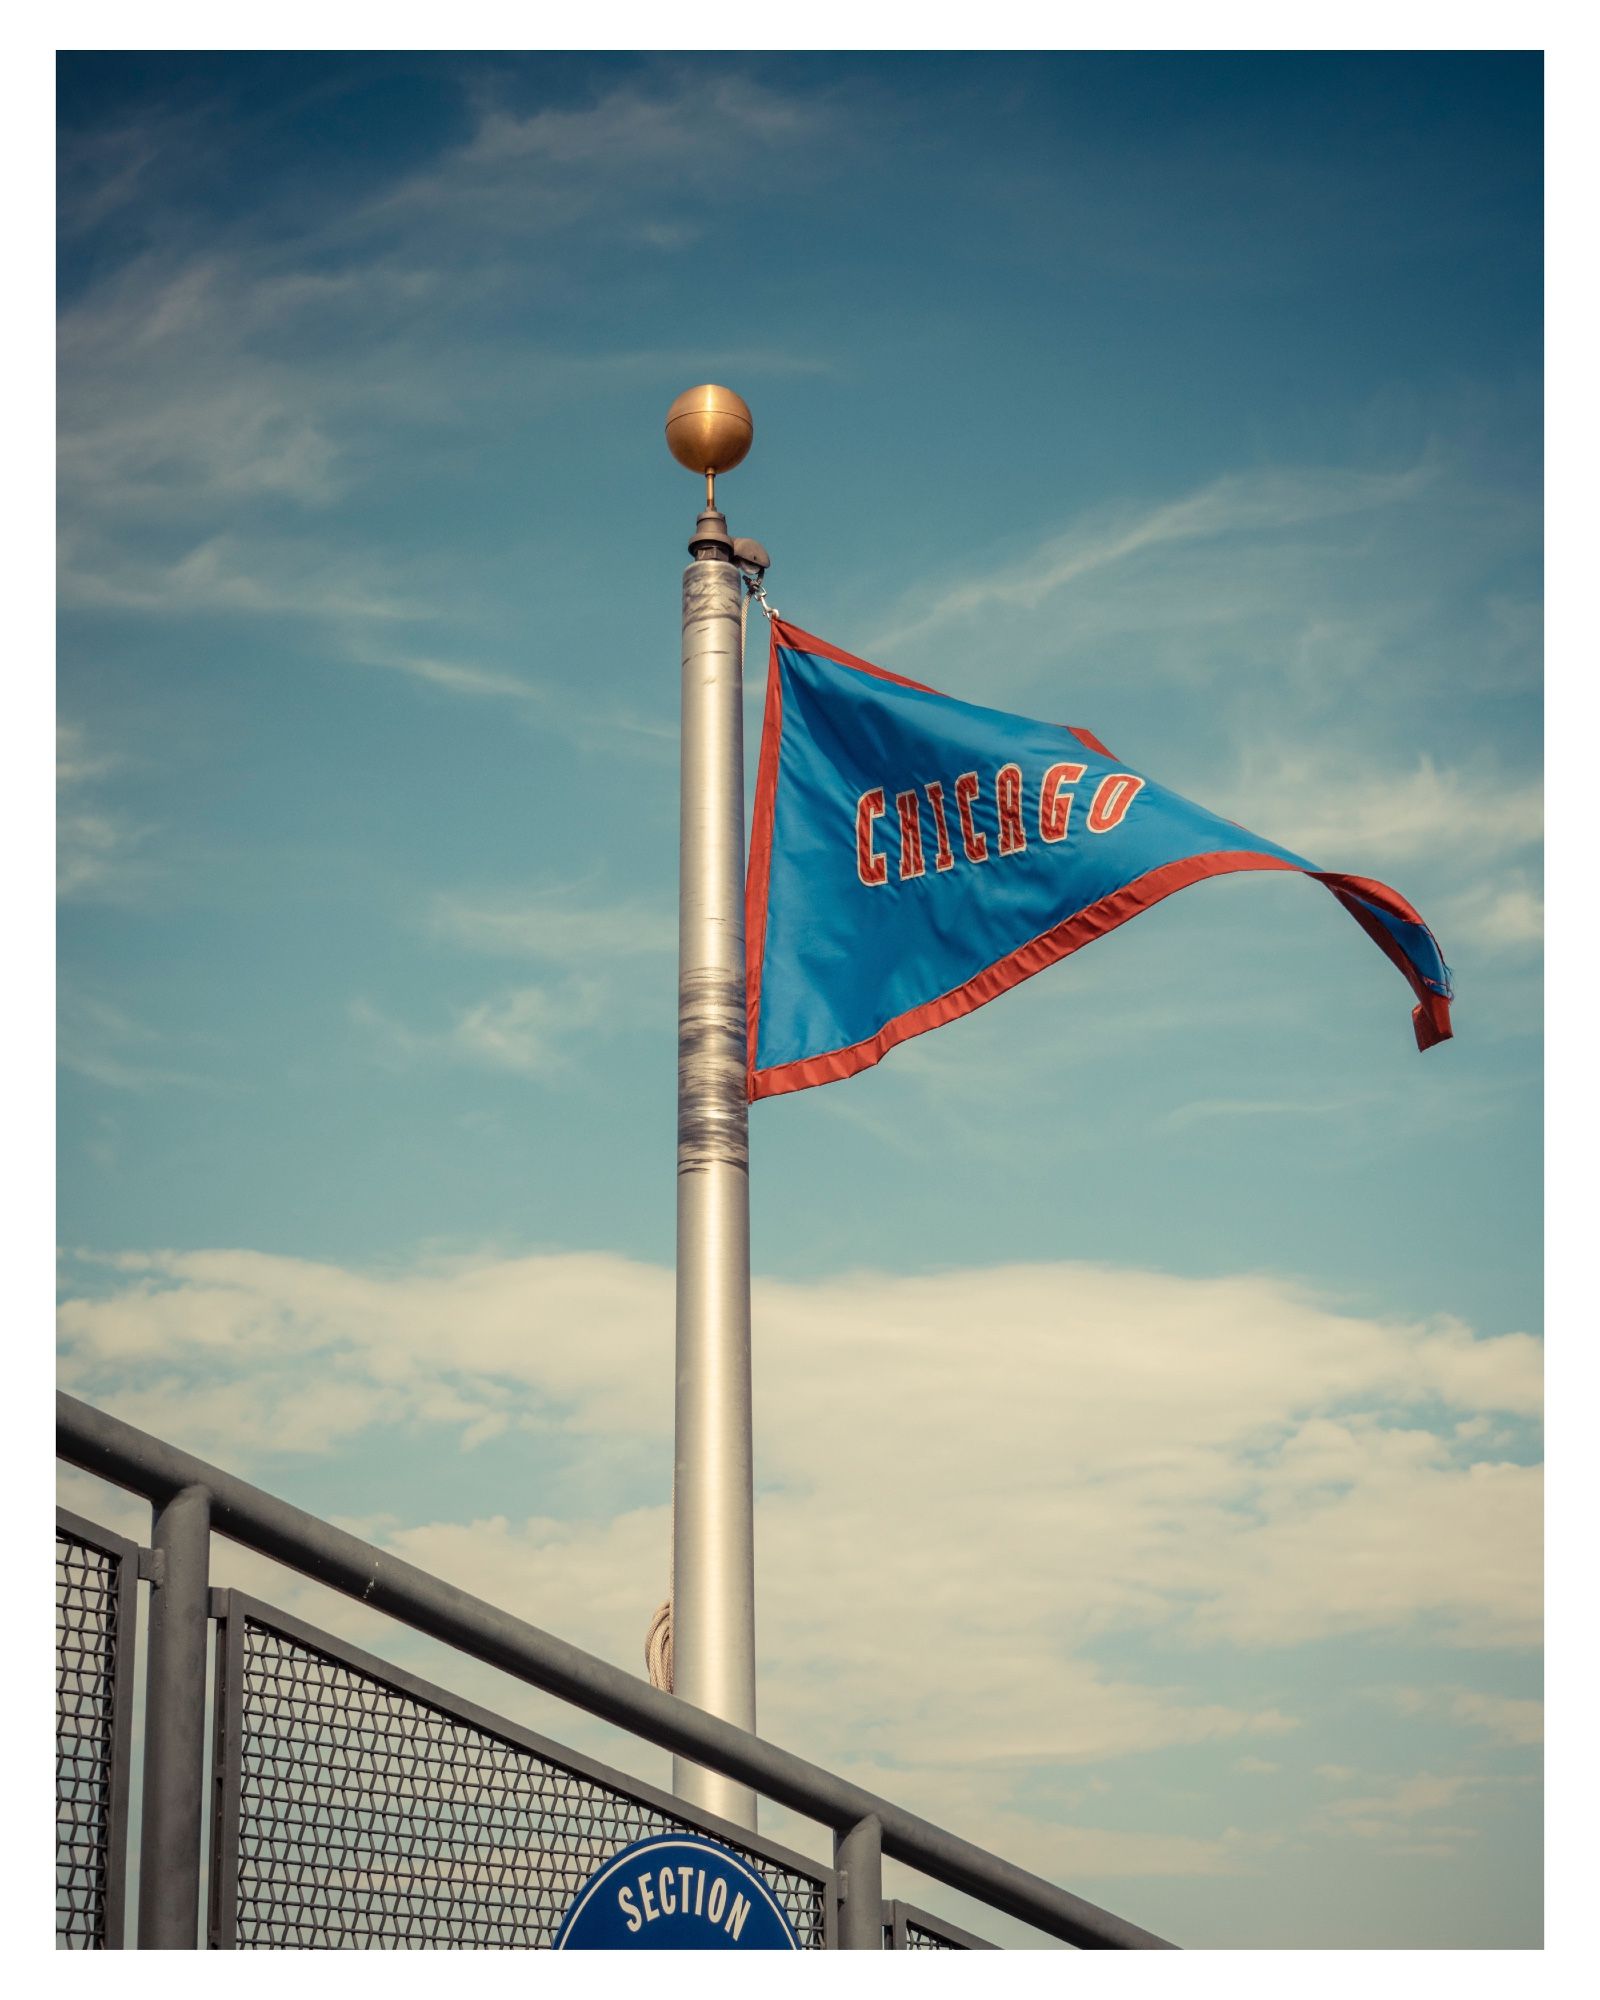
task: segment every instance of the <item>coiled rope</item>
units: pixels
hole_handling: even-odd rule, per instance
[[[653,1687],[669,1692],[673,1691],[672,1628],[672,1600],[670,1596],[659,1606],[652,1618],[645,1639],[644,1655],[648,1679]]]

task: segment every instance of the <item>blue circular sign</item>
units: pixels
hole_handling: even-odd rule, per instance
[[[553,1944],[556,1950],[798,1950],[801,1945],[791,1923],[766,1882],[742,1857],[702,1835],[664,1834],[633,1843],[609,1859],[586,1883],[567,1912]]]

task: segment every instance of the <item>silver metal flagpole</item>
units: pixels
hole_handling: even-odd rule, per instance
[[[706,478],[706,505],[698,520],[683,576],[674,1542],[671,1632],[673,1692],[715,1717],[755,1730],[754,1583],[745,981],[741,582],[725,520],[715,504],[714,477],[742,461],[754,436],[750,411],[732,391],[706,384],[679,397],[668,414],[667,437],[675,458]],[[756,1798],[751,1788],[677,1757],[673,1789],[686,1800],[744,1827],[756,1826]]]

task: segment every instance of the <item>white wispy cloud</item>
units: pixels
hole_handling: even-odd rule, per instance
[[[392,476],[397,453],[428,454],[450,439],[586,397],[612,398],[628,382],[678,383],[708,369],[744,380],[827,368],[814,344],[564,346],[506,335],[507,297],[541,282],[526,237],[580,227],[589,247],[599,231],[669,248],[716,213],[735,166],[743,199],[762,160],[787,173],[809,160],[827,109],[726,68],[666,65],[583,106],[530,110],[487,98],[474,107],[470,137],[370,201],[236,217],[225,231],[192,212],[172,161],[184,147],[191,165],[228,141],[203,107],[168,131],[148,126],[83,145],[68,164],[68,228],[92,229],[142,188],[145,207],[166,222],[133,238],[130,255],[102,260],[65,301],[58,325],[59,598],[65,608],[166,618],[205,616],[314,620],[327,653],[466,699],[550,702],[536,678],[460,639],[472,613],[445,581],[420,598],[414,567],[397,583],[393,551],[367,547],[340,507]],[[555,707],[545,718],[577,735],[599,736],[606,725]],[[106,829],[86,820],[77,843],[87,855]],[[453,636],[394,634],[433,618]],[[452,338],[438,338],[439,300],[448,299]]]
[[[1515,1745],[1536,1745],[1544,1740],[1544,1704],[1541,1700],[1497,1695],[1457,1685],[1441,1685],[1430,1687],[1402,1687],[1374,1690],[1374,1699],[1394,1707],[1402,1714],[1449,1722],[1466,1729],[1484,1731],[1497,1742]]]
[[[544,706],[548,698],[548,690],[537,683],[493,667],[456,659],[443,658],[412,650],[374,648],[368,639],[360,639],[347,647],[347,656],[363,664],[410,677],[448,693]]]
[[[435,1029],[414,1027],[396,1019],[362,996],[350,1004],[349,1018],[367,1037],[369,1049],[381,1064],[404,1067],[419,1061],[444,1058],[546,1079],[566,1073],[572,1063],[572,1042],[604,1017],[610,990],[603,980],[572,973],[556,982],[523,984],[455,1009],[447,1025]]]
[[[235,535],[211,535],[170,560],[142,558],[68,534],[62,537],[58,592],[65,605],[176,616],[218,612],[264,617],[304,616],[359,624],[414,619],[425,615],[424,608],[365,573],[354,557],[332,557],[314,543],[247,544]]]
[[[1236,536],[1266,536],[1332,519],[1392,508],[1418,497],[1434,475],[1434,467],[1422,463],[1397,471],[1365,471],[1340,468],[1273,469],[1226,475],[1183,497],[1150,507],[1097,510],[1057,532],[1043,535],[1022,558],[920,597],[919,608],[884,629],[872,643],[883,655],[898,652],[943,626],[997,608],[1036,612],[1070,585],[1174,546]],[[1197,616],[1191,601],[1188,618]]]
[[[538,236],[586,224],[619,205],[655,202],[660,213],[632,223],[629,232],[676,247],[694,223],[685,203],[696,196],[717,203],[729,171],[747,177],[815,151],[834,122],[825,105],[773,89],[732,69],[720,73],[698,68],[664,72],[648,84],[631,82],[601,93],[590,104],[523,110],[486,94],[480,99],[472,136],[370,204],[355,225],[371,232],[421,217],[480,235]]]
[[[482,953],[581,963],[669,953],[677,948],[677,924],[672,911],[648,905],[598,903],[566,887],[523,895],[475,896],[461,892],[437,895],[430,908],[430,928],[442,938]]]
[[[58,899],[115,898],[130,891],[140,878],[138,853],[149,831],[104,800],[99,783],[119,768],[116,755],[93,748],[82,725],[62,721],[57,724],[56,770],[57,784],[56,869]]]
[[[374,408],[381,391],[367,378],[339,384],[307,358],[275,353],[273,344],[313,310],[351,299],[361,281],[351,272],[338,278],[295,271],[283,240],[244,251],[237,243],[180,241],[118,262],[64,305],[57,328],[63,386],[59,447],[62,487],[75,504],[101,512],[136,503],[171,506],[185,492],[219,503],[269,496],[318,506],[340,490],[329,424],[343,407]],[[184,378],[191,398],[184,423],[173,422]]]
[[[1237,777],[1220,785],[1213,807],[1331,870],[1364,863],[1390,865],[1423,858],[1473,864],[1526,852],[1543,839],[1543,791],[1540,777],[1497,768],[1487,760],[1443,767],[1425,755],[1408,766],[1346,756],[1336,748],[1255,742],[1247,746]]]
[[[594,1019],[599,989],[591,982],[577,980],[557,990],[537,985],[522,986],[469,1008],[458,1019],[451,1032],[451,1047],[471,1060],[526,1075],[544,1074],[564,1063],[563,1039],[570,1031]]]
[[[1062,1800],[1067,1824],[1030,1808],[1024,1800],[999,1793],[990,1775],[969,1769],[949,1768],[918,1773],[919,1809],[936,1822],[958,1828],[985,1847],[1029,1867],[1049,1879],[1069,1883],[1123,1882],[1136,1878],[1213,1878],[1252,1873],[1283,1838],[1276,1830],[1247,1830],[1225,1823],[1202,1834],[1098,1824],[1089,1798],[1110,1788],[1092,1783]],[[852,1766],[850,1775],[868,1788],[888,1797],[903,1796],[907,1773],[897,1766],[863,1759]],[[891,1862],[885,1872],[886,1894],[901,1893],[918,1902],[927,1891],[909,1880],[905,1889],[895,1887],[899,1872]],[[980,1933],[998,1938],[993,1912],[974,1910],[964,1916]],[[1041,1941],[1036,1934],[1018,1940],[1035,1948]]]
[[[1457,1842],[1477,1836],[1476,1826],[1438,1823],[1436,1815],[1453,1809],[1459,1818],[1462,1797],[1483,1782],[1470,1774],[1437,1775],[1425,1772],[1410,1777],[1388,1779],[1371,1794],[1342,1796],[1318,1808],[1312,1824],[1335,1835],[1377,1843],[1391,1851],[1428,1854],[1443,1858],[1453,1853]]]
[[[1445,932],[1487,955],[1525,956],[1539,953],[1544,938],[1544,906],[1542,892],[1526,869],[1511,869],[1482,880],[1459,892],[1447,902],[1439,920]]]
[[[350,1004],[349,1018],[365,1035],[369,1051],[381,1063],[402,1068],[424,1060],[462,1061],[549,1080],[570,1070],[578,1042],[589,1033],[614,1031],[634,999],[625,970],[635,960],[668,957],[677,947],[676,921],[670,910],[633,903],[607,904],[568,884],[558,888],[519,893],[444,892],[433,897],[422,920],[429,935],[453,948],[492,958],[526,959],[557,970],[550,977],[503,988],[453,1011],[446,1024],[420,1026],[401,1020],[363,995]]]
[[[139,840],[139,832],[119,817],[104,811],[61,809],[57,819],[57,894],[62,900],[103,892],[121,879],[123,863]]]
[[[134,201],[146,184],[149,171],[162,154],[163,128],[151,120],[124,120],[63,136],[58,151],[58,218],[64,234],[82,235]]]
[[[1467,699],[1484,692],[1524,694],[1539,683],[1538,510],[1522,491],[1481,473],[1456,413],[1440,411],[1436,440],[1403,464],[1266,465],[1228,472],[1182,494],[1087,507],[1063,522],[1020,524],[991,565],[951,579],[948,562],[926,577],[909,576],[900,601],[855,649],[964,698],[1092,724],[1131,759],[1150,751],[1141,716],[1130,726],[1129,696],[1178,688],[1225,699],[1237,712],[1237,734],[1263,730],[1301,742],[1342,734],[1355,771],[1394,728],[1435,746]],[[1156,773],[1212,804],[1216,745],[1198,745],[1204,776],[1172,768]],[[1425,706],[1404,717],[1394,707],[1400,689]]]
[[[1339,1116],[1375,1101],[1374,1093],[1354,1092],[1342,1096],[1317,1098],[1224,1098],[1198,1100],[1173,1108],[1161,1121],[1169,1128],[1174,1130],[1215,1121],[1278,1117],[1323,1119]]]
[[[164,1036],[119,1007],[63,984],[58,992],[57,1064],[109,1089],[139,1093],[170,1086],[211,1090],[238,1088],[172,1063]]]
[[[64,523],[241,516],[262,502],[323,511],[367,473],[374,434],[424,437],[517,391],[558,398],[586,380],[594,387],[626,372],[670,375],[708,363],[785,372],[823,365],[814,350],[758,348],[555,353],[475,333],[462,314],[542,275],[527,259],[527,239],[580,229],[590,244],[602,229],[642,249],[678,247],[727,201],[732,171],[743,198],[762,168],[789,173],[833,161],[814,146],[831,115],[820,98],[794,97],[729,69],[666,66],[652,79],[601,92],[590,105],[527,110],[486,96],[473,108],[471,136],[366,200],[237,217],[226,231],[206,224],[185,201],[184,175],[229,144],[220,113],[171,118],[76,141],[64,162],[66,227],[90,229],[144,188],[150,212],[164,220],[68,298],[59,319],[60,413],[58,472]],[[448,348],[435,339],[429,310],[447,297],[456,326]]]

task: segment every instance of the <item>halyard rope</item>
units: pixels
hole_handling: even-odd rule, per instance
[[[652,1618],[646,1635],[644,1654],[649,1682],[654,1687],[670,1693],[673,1687],[672,1634],[672,1600],[670,1596],[659,1606]]]

